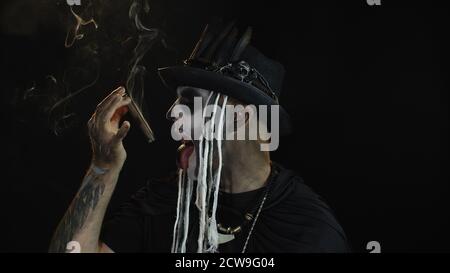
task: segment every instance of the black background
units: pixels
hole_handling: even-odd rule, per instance
[[[274,160],[299,172],[307,183],[326,199],[337,215],[355,251],[366,252],[366,243],[373,240],[380,241],[382,252],[426,252],[449,251],[450,241],[448,167],[448,109],[447,64],[443,59],[444,50],[443,39],[449,33],[444,21],[449,14],[448,9],[424,3],[402,2],[395,6],[383,0],[381,6],[370,6],[363,0],[344,3],[340,1],[315,5],[291,4],[286,1],[261,2],[150,0],[151,19],[147,22],[164,31],[171,50],[156,45],[144,58],[148,72],[146,78],[146,100],[152,126],[157,134],[157,142],[147,145],[139,130],[133,127],[125,142],[128,158],[112,200],[109,213],[144,183],[146,178],[163,176],[175,168],[174,159],[177,144],[170,137],[170,122],[163,116],[176,96],[163,87],[156,77],[156,68],[179,62],[188,55],[206,23],[215,15],[238,19],[240,24],[254,26],[253,44],[265,54],[283,63],[287,71],[281,102],[292,116],[295,131],[291,136],[282,138],[279,150],[272,154]],[[90,159],[90,148],[85,124],[99,100],[124,80],[111,71],[124,55],[114,52],[104,53],[98,82],[69,104],[77,115],[72,124],[61,134],[55,135],[48,121],[39,92],[27,97],[26,89],[49,74],[56,75],[74,63],[76,48],[94,39],[88,35],[69,49],[63,47],[67,28],[57,15],[70,13],[64,2],[56,11],[52,9],[53,1],[23,1],[2,1],[1,66],[2,83],[1,130],[2,140],[1,217],[1,232],[0,251],[24,252],[46,251],[52,233],[78,188]],[[99,18],[101,29],[127,23],[126,10],[113,16]]]

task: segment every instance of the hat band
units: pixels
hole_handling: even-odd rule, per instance
[[[261,73],[244,61],[233,63],[228,63],[222,66],[218,66],[202,60],[196,59],[190,59],[184,61],[185,64],[191,66],[222,74],[235,79],[252,85],[262,91],[278,103],[278,98],[268,82],[262,75]]]

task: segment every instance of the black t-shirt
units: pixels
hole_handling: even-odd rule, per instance
[[[276,174],[273,178],[266,200],[248,242],[246,252],[346,252],[350,251],[344,231],[325,202],[307,186],[303,183],[302,179],[293,172],[273,163]],[[176,216],[177,186],[177,179],[175,175],[166,179],[150,181],[131,198],[129,202],[125,203],[113,217],[105,221],[102,229],[101,240],[115,252],[170,252],[172,243],[173,229]],[[264,187],[253,191],[235,194],[219,192],[217,220],[227,226],[237,226],[243,223],[246,212],[255,211],[266,191]],[[251,222],[242,225],[242,230],[235,235],[235,239],[219,245],[219,252],[241,252],[250,230]],[[187,245],[187,252],[196,252],[198,231],[198,210],[193,202],[191,206],[190,224]]]

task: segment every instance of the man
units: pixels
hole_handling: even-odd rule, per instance
[[[172,135],[183,144],[179,147],[178,174],[161,181],[151,181],[125,204],[113,218],[103,223],[104,215],[127,154],[122,144],[131,124],[126,120],[119,126],[130,100],[126,95],[124,88],[118,88],[100,103],[88,124],[93,153],[92,163],[77,194],[55,233],[49,250],[53,252],[65,252],[69,242],[79,244],[81,252],[335,252],[349,252],[345,234],[328,207],[296,174],[271,161],[269,151],[278,133],[287,134],[291,130],[288,115],[278,103],[284,70],[281,65],[267,58],[250,45],[251,29],[247,29],[241,37],[233,23],[223,28],[217,25],[207,26],[193,52],[183,65],[160,69],[160,75],[166,85],[177,91],[178,98],[168,113],[174,120]],[[240,129],[254,137],[236,140]],[[247,106],[239,111],[226,112],[227,106]],[[269,107],[265,108],[249,108],[250,105]],[[259,130],[254,131],[254,119]],[[270,107],[270,112],[262,113]]]

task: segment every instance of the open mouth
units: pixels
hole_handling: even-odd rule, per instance
[[[178,150],[177,163],[178,167],[184,170],[186,170],[189,166],[189,159],[192,154],[194,151],[194,145],[193,141],[185,140],[181,140],[182,144],[178,147],[177,152]]]

